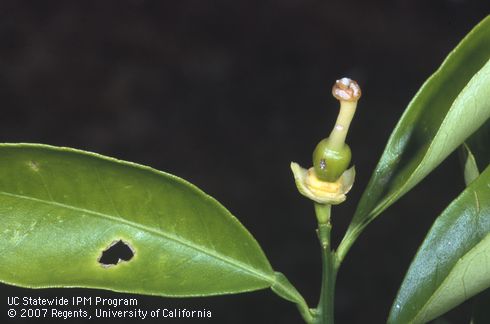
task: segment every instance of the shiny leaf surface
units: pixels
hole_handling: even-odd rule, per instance
[[[0,144],[0,252],[2,256],[0,264],[0,281],[24,287],[90,287],[152,295],[179,296],[213,295],[249,291],[269,287],[274,283],[274,272],[258,244],[245,228],[218,202],[191,184],[177,177],[143,166],[77,150],[33,144]],[[113,244],[120,241],[132,255],[113,264],[104,265],[100,261],[103,252],[111,249]]]
[[[490,167],[487,167],[483,173],[467,187],[459,197],[454,200],[436,220],[418,251],[405,277],[390,313],[388,323],[424,323],[444,313],[474,295],[490,286]]]
[[[480,174],[475,157],[467,145],[463,144],[460,149],[461,162],[463,167],[463,173],[465,184],[467,185],[477,178]]]
[[[468,184],[479,175],[479,170],[483,169],[483,165],[489,165],[490,161],[490,148],[487,143],[490,138],[490,122],[487,121],[481,128],[466,141],[463,148],[464,156],[466,156],[464,167],[465,182]],[[490,305],[490,289],[487,289],[473,298],[473,306],[471,324],[481,324],[490,323],[490,311],[487,306]]]
[[[488,17],[474,28],[449,55],[438,70],[425,82],[408,106],[393,132],[358,206],[343,243],[339,248],[340,259],[342,259],[349,247],[365,226],[403,195],[415,186],[435,168],[469,136],[479,128],[490,116],[490,101],[488,97],[490,90],[490,17]]]
[[[482,170],[486,168],[486,166],[490,164],[490,119],[476,132],[472,136],[467,139],[465,143],[473,156],[475,157],[476,167],[477,165],[478,170]]]

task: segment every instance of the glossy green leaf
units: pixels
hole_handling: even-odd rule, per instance
[[[415,186],[436,167],[469,136],[481,126],[490,116],[490,61],[490,17],[487,18],[474,28],[449,55],[438,70],[425,82],[408,106],[393,132],[367,187],[361,199],[345,238],[339,249],[339,255],[341,260],[350,246],[365,226],[403,195]]]
[[[436,220],[418,251],[405,277],[390,313],[388,323],[424,323],[444,313],[474,295],[490,286],[490,166],[484,172],[465,189],[462,194],[452,202]]]
[[[479,170],[474,155],[466,144],[463,144],[460,149],[460,154],[462,162],[463,168],[463,173],[465,184],[467,185],[477,178],[479,175]]]
[[[276,272],[275,284],[270,287],[276,294],[284,299],[296,304],[298,309],[306,323],[312,323],[314,319],[312,313],[303,297],[299,293],[296,289],[282,273]]]
[[[147,167],[77,150],[33,144],[0,144],[0,251],[0,281],[24,287],[89,287],[136,293],[169,296],[199,296],[243,292],[269,287],[275,282],[275,274],[258,244],[245,228],[218,202],[191,184],[177,177]],[[133,258],[108,267],[98,262],[102,252],[120,239],[135,252]]]
[[[478,170],[482,170],[486,168],[486,166],[490,164],[490,119],[476,132],[470,137],[465,141],[465,143],[471,152],[475,159],[476,167],[477,165]]]
[[[472,182],[475,175],[479,176],[479,170],[483,169],[482,165],[489,165],[490,161],[490,148],[488,145],[488,141],[490,138],[490,122],[487,121],[480,129],[467,140],[462,149],[463,153],[466,158],[464,165],[465,184],[468,184]],[[490,304],[490,289],[487,289],[473,298],[472,318],[470,324],[485,324],[490,323],[490,311],[488,307]]]
[[[463,168],[463,173],[466,186],[479,176],[481,170],[485,169],[490,163],[490,145],[488,145],[490,138],[490,121],[488,121],[462,144],[460,151],[460,157]]]

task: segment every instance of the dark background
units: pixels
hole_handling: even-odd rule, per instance
[[[247,0],[225,1],[136,1],[1,1],[0,9],[0,141],[44,143],[79,148],[151,166],[186,178],[216,198],[234,213],[258,240],[275,269],[286,274],[312,306],[316,304],[320,279],[319,250],[314,231],[315,220],[311,203],[297,193],[289,167],[290,160],[309,167],[313,147],[331,130],[338,108],[329,91],[335,79],[348,75],[359,81],[364,93],[348,139],[358,173],[355,185],[346,203],[333,209],[334,242],[338,243],[392,129],[412,96],[461,38],[490,11],[487,1],[454,0],[421,1],[399,0],[389,1]],[[385,321],[392,301],[411,259],[433,220],[464,186],[456,157],[452,156],[421,184],[390,208],[361,235],[342,266],[338,280],[336,299],[336,318],[338,323],[381,323]],[[265,290],[246,294],[205,298],[183,299],[137,296],[142,309],[161,307],[213,310],[212,323],[302,323],[293,305]],[[98,290],[74,289],[32,290],[0,285],[1,320],[6,321],[6,296],[131,296]],[[449,323],[468,323],[469,303],[445,316]],[[177,322],[208,322],[203,320],[178,320]]]

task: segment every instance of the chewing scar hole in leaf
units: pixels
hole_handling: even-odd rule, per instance
[[[119,241],[114,241],[103,251],[97,261],[104,267],[110,267],[118,264],[123,261],[130,261],[133,257],[135,253],[134,249],[132,248],[130,244],[122,240],[117,240]]]

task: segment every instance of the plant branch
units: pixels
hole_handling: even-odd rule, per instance
[[[338,266],[340,266],[346,255],[358,237],[362,231],[364,227],[359,230],[348,230],[340,243],[338,247],[337,254],[337,258]]]
[[[331,205],[321,204],[315,204],[315,209],[318,221],[318,228],[317,232],[321,247],[322,257],[322,282],[319,303],[315,311],[315,324],[334,324],[334,296],[337,271],[338,264],[335,253],[331,247],[331,227],[330,219]]]

